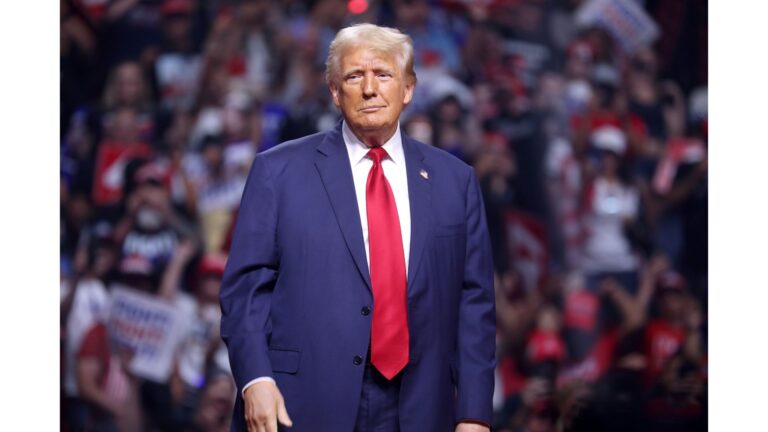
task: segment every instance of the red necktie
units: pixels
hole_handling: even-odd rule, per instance
[[[369,173],[366,186],[366,200],[369,242],[370,272],[374,303],[371,336],[371,362],[386,379],[392,379],[407,364],[409,357],[409,338],[407,318],[406,289],[406,272],[400,224],[395,199],[389,184],[386,179],[381,164],[382,159],[388,156],[383,148],[377,147],[368,151],[368,157],[373,160],[373,165]]]

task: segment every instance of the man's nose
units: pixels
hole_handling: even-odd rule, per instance
[[[377,91],[376,86],[376,82],[375,77],[371,74],[366,74],[363,79],[362,84],[362,88],[364,97],[369,98],[375,96]]]

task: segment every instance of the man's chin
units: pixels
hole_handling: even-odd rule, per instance
[[[379,131],[387,128],[387,124],[385,122],[374,119],[363,119],[363,120],[350,125],[352,128],[357,130],[361,132],[370,132]]]

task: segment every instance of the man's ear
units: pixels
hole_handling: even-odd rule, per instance
[[[339,89],[336,83],[331,82],[330,84],[329,82],[329,88],[332,98],[334,104],[337,108],[340,107],[339,94]]]
[[[405,89],[403,103],[405,105],[409,104],[412,100],[415,87],[415,80],[408,79],[406,80]]]

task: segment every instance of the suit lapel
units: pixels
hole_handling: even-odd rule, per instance
[[[341,123],[327,134],[316,150],[321,153],[315,163],[326,191],[347,246],[359,272],[370,290],[371,285],[361,225],[354,184],[348,155],[345,148],[341,131]]]
[[[407,286],[409,295],[413,293],[411,288],[421,260],[431,226],[431,182],[428,177],[430,172],[424,161],[424,155],[418,147],[418,143],[410,138],[403,134],[402,139],[406,162],[408,190],[410,205],[411,227],[411,235]]]
[[[345,150],[340,124],[326,135],[318,147],[319,156],[315,163],[348,248],[359,272],[370,290],[371,284],[354,185],[349,159]],[[431,181],[422,175],[422,171],[429,175],[429,170],[424,160],[424,156],[415,141],[403,134],[402,140],[406,163],[407,179],[411,218],[411,237],[407,286],[409,294],[425,248],[431,224]]]

